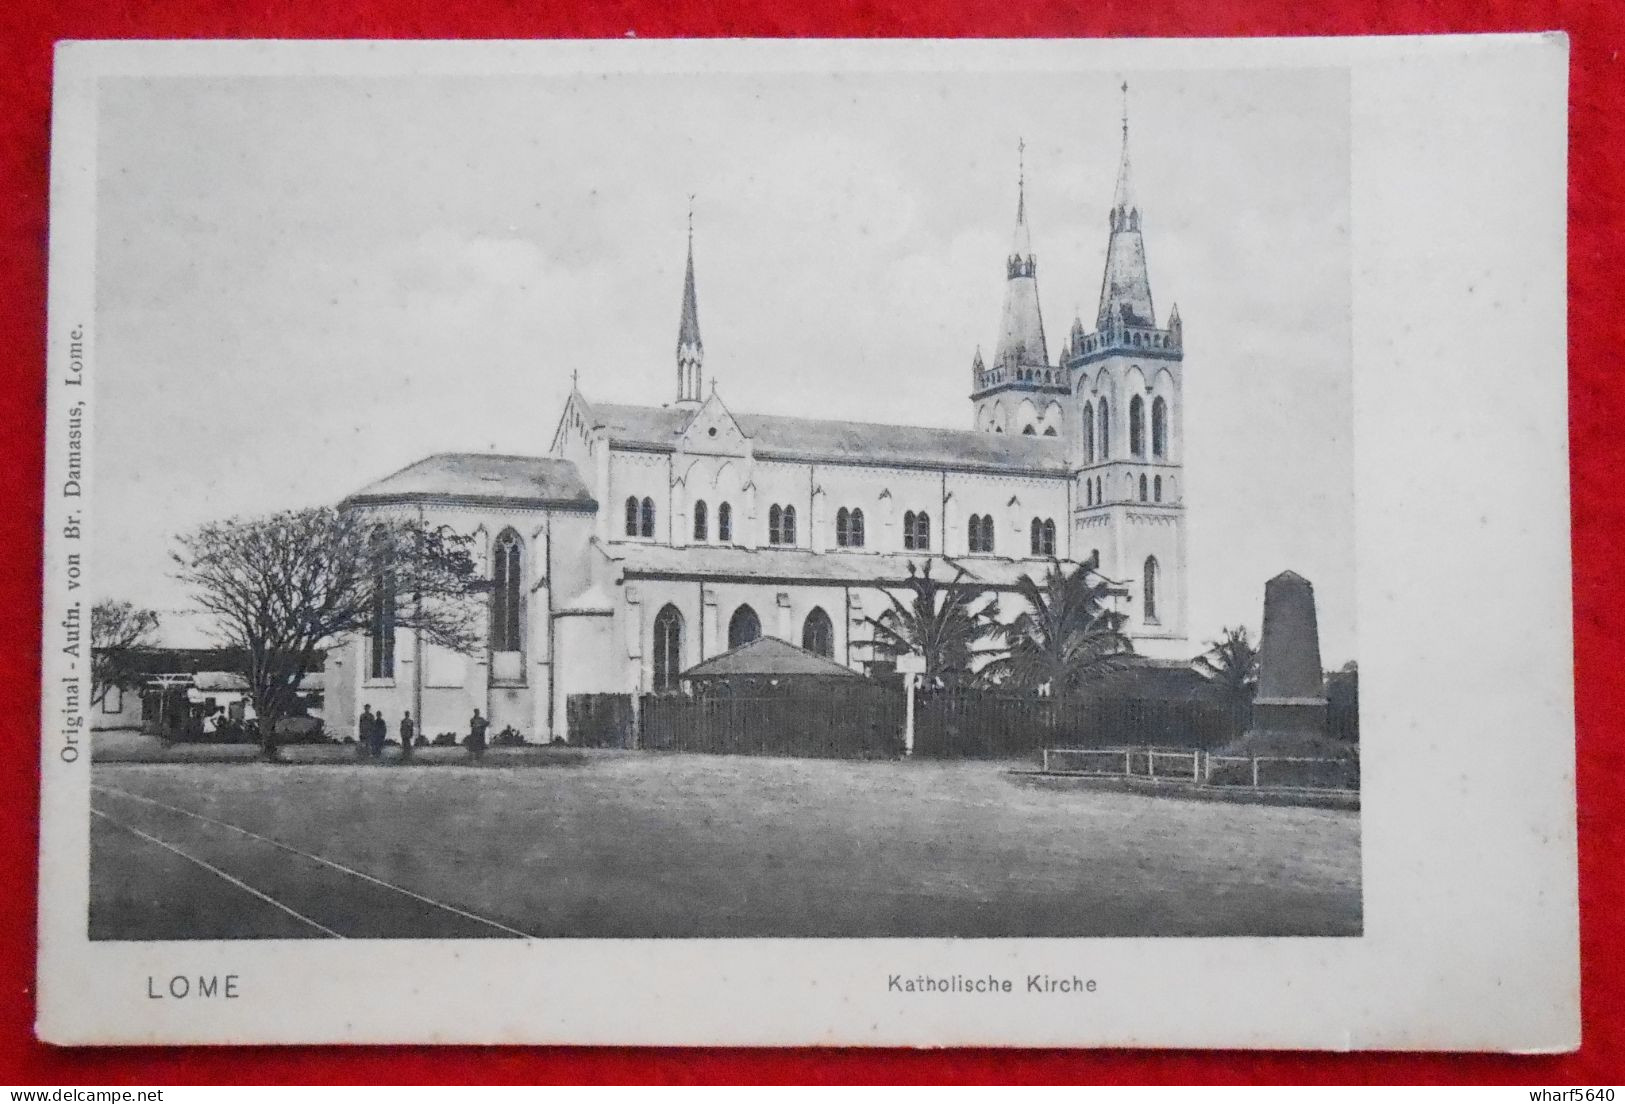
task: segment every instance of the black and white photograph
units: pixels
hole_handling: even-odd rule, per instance
[[[53,279],[75,257],[82,317],[52,307],[56,370],[53,569],[73,584],[46,631],[61,636],[44,754],[84,787],[75,939],[103,954],[138,953],[152,1000],[214,979],[188,963],[259,947],[296,971],[320,942],[641,949],[650,955],[765,953],[916,948],[869,981],[868,1000],[1049,993],[1051,1015],[1075,1016],[1119,952],[1202,966],[1245,939],[1308,963],[1370,944],[1372,846],[1413,822],[1373,808],[1371,782],[1416,761],[1361,736],[1419,726],[1361,708],[1361,665],[1427,662],[1422,633],[1372,635],[1372,593],[1389,620],[1408,564],[1384,552],[1355,459],[1385,449],[1355,333],[1373,256],[1358,249],[1356,65],[1093,50],[956,66],[902,47],[883,65],[719,63],[608,42],[572,65],[288,66],[108,67],[86,83],[73,187],[94,216],[54,226]],[[1092,950],[989,971],[985,963],[1037,941]],[[592,1039],[512,1026],[500,1038]]]

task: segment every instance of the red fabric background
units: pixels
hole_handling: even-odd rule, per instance
[[[181,0],[13,0],[0,7],[0,128],[0,502],[0,684],[7,692],[0,722],[0,884],[6,887],[0,921],[0,1081],[15,1084],[365,1082],[1019,1082],[1058,1083],[1493,1082],[1593,1086],[1625,1080],[1625,909],[1622,723],[1625,675],[1618,648],[1624,626],[1614,572],[1625,570],[1625,512],[1614,473],[1625,469],[1625,387],[1617,379],[1625,325],[1618,301],[1625,237],[1620,188],[1625,179],[1625,4],[1604,0],[1346,0],[1336,6],[1293,0],[1178,0],[1082,3],[1075,0],[834,0],[579,0],[546,5],[504,0]],[[69,1051],[40,1045],[33,1037],[36,861],[39,597],[48,155],[52,43],[69,38],[404,38],[750,36],[1156,36],[1432,33],[1564,29],[1572,38],[1570,178],[1570,355],[1584,1043],[1576,1055],[1535,1057],[1032,1051],[598,1050],[579,1048],[135,1048]]]

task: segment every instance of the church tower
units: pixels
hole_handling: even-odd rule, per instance
[[[1076,470],[1073,550],[1078,560],[1098,551],[1101,573],[1125,584],[1129,595],[1120,608],[1129,616],[1126,630],[1144,655],[1189,659],[1186,623],[1186,540],[1183,465],[1183,326],[1175,305],[1163,327],[1157,324],[1142,233],[1142,213],[1133,194],[1125,82],[1120,165],[1108,220],[1109,236],[1094,330],[1075,320],[1060,359],[1071,383],[1069,440]]]
[[[702,373],[704,354],[697,316],[693,247],[693,212],[689,211],[687,259],[680,322],[676,350],[677,374],[677,406],[693,408],[698,407],[702,401]]]
[[[1018,179],[1018,203],[1011,251],[1006,260],[1006,289],[998,342],[991,364],[984,363],[979,349],[972,363],[972,395],[976,428],[986,432],[1057,436],[1064,431],[1063,404],[1067,396],[1064,373],[1050,363],[1039,302],[1036,267],[1025,210],[1024,179],[1024,143],[1019,147],[1022,157]]]

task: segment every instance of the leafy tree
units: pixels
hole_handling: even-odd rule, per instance
[[[318,653],[345,636],[365,632],[381,613],[397,627],[416,629],[426,641],[469,654],[476,646],[477,607],[471,598],[482,588],[469,548],[471,538],[408,518],[371,516],[326,506],[212,523],[176,537],[176,576],[189,587],[197,605],[213,616],[222,641],[241,648],[265,757],[276,759],[276,724],[294,709],[299,682],[312,668]]]
[[[985,601],[985,591],[977,585],[964,583],[969,572],[955,564],[955,577],[948,582],[932,577],[932,563],[928,560],[921,571],[911,560],[908,564],[907,600],[885,591],[892,606],[879,617],[869,617],[864,620],[873,630],[873,649],[877,655],[892,657],[913,653],[924,657],[926,678],[934,682],[952,682],[969,676],[979,643],[995,637],[998,630],[996,601]]]
[[[1258,675],[1258,649],[1251,641],[1248,629],[1244,626],[1222,628],[1219,638],[1209,642],[1207,651],[1195,660],[1195,667],[1223,689],[1226,699],[1233,703],[1250,702],[1256,690]]]
[[[124,690],[139,686],[140,674],[133,667],[132,661],[135,650],[152,646],[160,621],[156,611],[135,606],[129,601],[104,600],[94,603],[91,614],[92,671],[91,705],[99,706],[114,687]]]
[[[1062,699],[1086,681],[1124,667],[1134,650],[1123,629],[1127,616],[1114,610],[1109,600],[1120,591],[1119,585],[1099,574],[1092,561],[1069,570],[1054,560],[1040,580],[1024,574],[1016,584],[1026,608],[1011,624],[1000,629],[1008,650],[982,671],[985,680],[1032,689],[1048,688],[1053,698]]]

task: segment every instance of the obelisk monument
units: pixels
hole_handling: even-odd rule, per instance
[[[1258,733],[1325,736],[1327,723],[1327,706],[1318,640],[1318,625],[1312,583],[1289,569],[1266,582],[1257,696],[1254,701],[1252,731]]]

